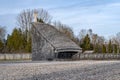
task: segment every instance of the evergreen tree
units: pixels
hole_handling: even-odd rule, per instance
[[[115,43],[114,48],[114,53],[117,53],[117,45]]]
[[[90,50],[90,39],[88,34],[87,34],[84,40],[85,46],[85,50]]]
[[[7,45],[8,51],[13,52],[20,52],[24,51],[25,46],[25,42],[24,37],[22,33],[21,29],[16,29],[16,27],[13,31],[11,37],[9,34],[8,36]]]
[[[6,43],[7,52],[11,52],[13,46],[12,45],[12,39],[11,35],[8,34],[7,39],[7,45]]]
[[[102,48],[102,53],[106,53],[106,47],[103,43]]]
[[[41,19],[37,18],[37,21],[43,23],[45,22],[40,18]]]
[[[110,39],[108,46],[108,52],[111,53],[113,52],[112,45],[112,43]]]
[[[0,51],[1,53],[4,47],[4,43],[0,40]]]
[[[30,53],[31,51],[31,44],[32,46],[31,42],[32,44],[31,40],[31,36],[30,39],[26,42],[25,47],[25,52]]]
[[[99,53],[99,44],[96,44],[94,48],[94,52],[97,53]]]
[[[83,51],[87,50],[91,50],[91,47],[89,35],[87,34],[84,39],[83,42],[84,43],[80,46],[83,48]]]

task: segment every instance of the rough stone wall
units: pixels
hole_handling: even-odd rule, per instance
[[[47,41],[46,43],[43,47],[41,52],[44,54],[44,58],[47,59],[54,59],[55,57],[54,53],[54,49]]]
[[[54,56],[52,52],[52,48],[50,44],[44,39],[40,33],[36,30],[38,28],[32,27],[32,60],[47,60],[45,59],[53,58],[53,56]]]
[[[43,60],[51,58],[55,58],[55,50],[58,52],[62,50],[63,51],[74,51],[72,50],[76,51],[81,52],[81,48],[76,45],[73,41],[68,38],[62,33],[57,30],[57,29],[52,26],[47,24],[40,23],[36,22],[38,23],[32,23],[32,60]]]

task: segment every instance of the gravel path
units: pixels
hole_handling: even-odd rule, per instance
[[[26,62],[6,63],[0,63],[0,80],[120,80],[120,61],[94,61],[90,60],[92,61],[74,61],[56,62]]]

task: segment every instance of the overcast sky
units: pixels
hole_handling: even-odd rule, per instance
[[[75,34],[77,35],[81,29],[92,29],[94,33],[96,33],[102,36],[108,37],[112,35],[114,35],[118,32],[120,32],[120,0],[0,0],[0,25],[5,26],[6,26],[8,32],[6,33],[11,33],[13,29],[13,28],[17,26],[16,23],[16,16],[24,9],[35,9],[42,8],[47,10],[52,16],[54,20],[58,20],[65,24],[66,24],[72,27],[74,31]]]

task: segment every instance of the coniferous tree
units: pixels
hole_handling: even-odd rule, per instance
[[[102,48],[102,53],[106,53],[106,47],[103,43]]]
[[[84,39],[83,42],[84,43],[80,46],[83,48],[83,51],[88,50],[92,49],[91,48],[90,45],[91,47],[89,35],[87,34]]]
[[[0,40],[0,51],[1,53],[4,47],[4,43]]]
[[[87,34],[84,40],[85,46],[85,50],[89,50],[90,48],[90,39],[88,34]]]
[[[15,28],[12,33],[12,35],[8,35],[7,42],[7,46],[8,52],[18,52],[16,53],[21,52],[31,52],[31,39],[29,39],[29,41],[26,40],[25,35],[26,34],[22,33],[21,29],[17,29]]]
[[[27,40],[27,42],[25,48],[25,52],[29,52],[27,53],[31,52],[31,44],[32,46],[31,41],[31,37],[28,42]]]
[[[94,48],[94,52],[97,53],[99,53],[99,44],[96,44]]]
[[[112,43],[110,39],[108,46],[108,52],[111,53],[113,52],[112,45]]]
[[[44,21],[40,18],[41,19],[37,18],[37,21],[41,23],[44,23]]]
[[[11,52],[12,50],[12,46],[13,48],[12,43],[12,39],[11,35],[8,34],[7,39],[7,45],[6,43],[7,52]]]
[[[114,44],[114,53],[117,53],[117,46],[118,45]]]

